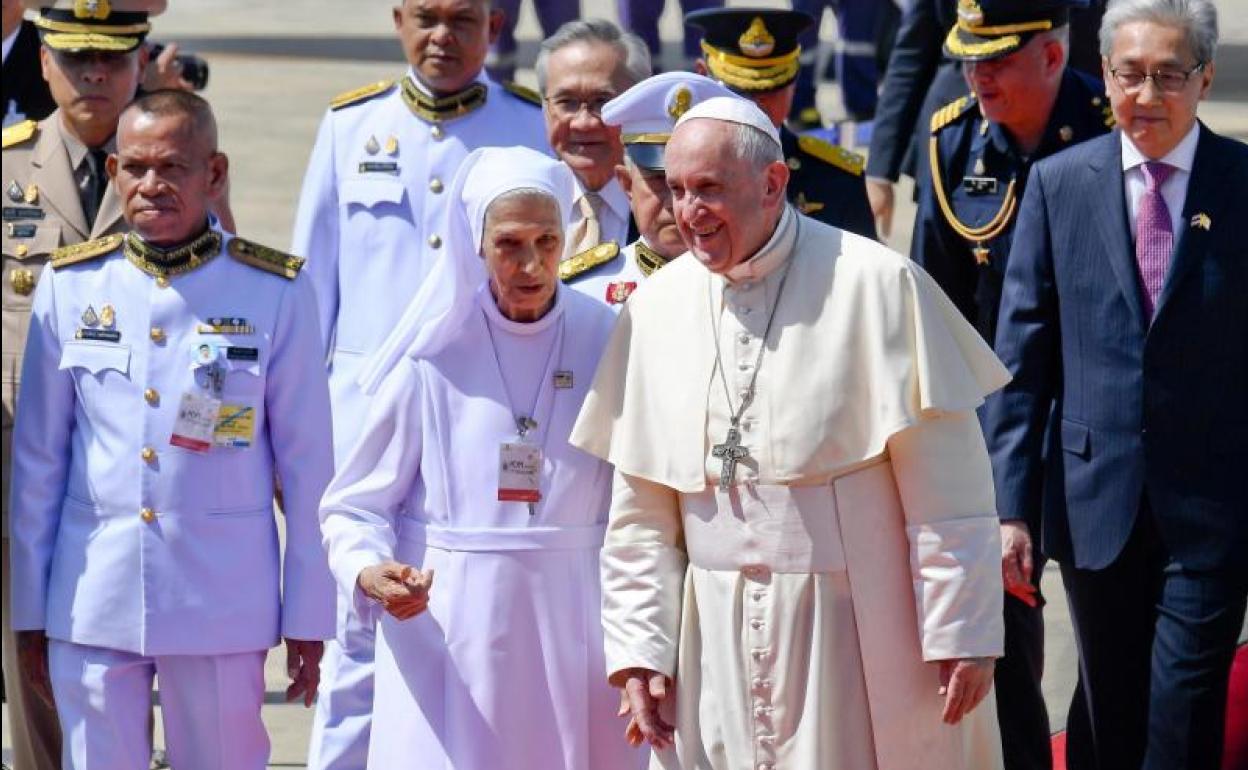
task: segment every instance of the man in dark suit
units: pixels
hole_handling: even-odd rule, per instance
[[[1248,146],[1212,133],[1195,116],[1213,81],[1217,14],[1210,0],[1117,0],[1105,13],[1102,35],[1107,91],[1120,128],[1034,165],[1017,224],[1004,284],[996,348],[1015,378],[986,408],[1001,518],[1023,521],[1042,505],[1042,549],[1060,562],[1079,647],[1079,679],[1068,720],[1068,766],[1073,770],[1218,770],[1229,672],[1248,597],[1248,302],[1248,252],[1240,230],[1248,215]]]

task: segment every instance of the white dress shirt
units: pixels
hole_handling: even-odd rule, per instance
[[[631,215],[628,197],[614,176],[606,185],[596,191],[606,205],[599,210],[599,219],[601,236],[600,242],[613,241],[623,247],[628,241],[629,220]],[[576,196],[572,202],[573,208],[567,233],[574,232],[580,220],[576,205],[586,191],[579,179],[576,183]]]
[[[1172,231],[1176,239],[1181,231],[1181,220],[1186,194],[1199,137],[1199,123],[1194,123],[1185,137],[1166,155],[1160,161],[1176,169],[1161,186],[1161,192],[1171,216]],[[1122,138],[1122,158],[1128,217],[1133,240],[1137,229],[1139,201],[1147,188],[1142,165],[1150,161],[1132,142],[1124,132]]]
[[[2,61],[7,63],[7,59],[14,45],[21,28],[20,24],[14,28],[13,32],[3,39],[2,50]]]

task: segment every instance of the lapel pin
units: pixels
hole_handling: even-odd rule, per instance
[[[374,155],[380,150],[380,146],[375,136],[370,136],[365,146],[366,152],[370,155]]]
[[[83,312],[81,319],[84,324],[89,327],[95,327],[99,322],[99,318],[93,306],[89,305],[87,309]]]
[[[384,148],[387,155],[393,156],[397,154],[399,146],[397,136],[391,135],[386,141]]]
[[[116,319],[115,308],[110,304],[103,305],[99,315],[99,319],[102,326],[109,329],[113,328]]]
[[[1070,142],[1073,138],[1074,134],[1073,130],[1070,126],[1066,125],[1059,128],[1059,136],[1062,142]]]
[[[38,201],[39,195],[38,187],[34,184],[29,184],[23,192],[23,200],[29,204],[34,204]]]
[[[1194,228],[1199,228],[1208,231],[1211,229],[1212,219],[1205,213],[1201,212],[1196,214],[1191,218],[1190,225]]]
[[[11,201],[15,203],[20,203],[23,199],[23,190],[16,180],[12,180],[7,188],[6,194]]]

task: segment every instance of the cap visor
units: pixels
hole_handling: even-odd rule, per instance
[[[665,144],[637,143],[625,145],[625,151],[634,164],[643,169],[659,171],[664,170]]]
[[[968,32],[956,26],[946,36],[943,48],[945,54],[954,59],[964,61],[986,61],[1007,55],[1021,48],[1025,37],[1019,34],[1010,34],[997,37],[982,37]]]

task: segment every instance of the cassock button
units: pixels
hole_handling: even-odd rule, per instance
[[[141,451],[141,458],[146,462],[150,463],[156,458],[156,452],[151,446],[144,446]]]
[[[160,396],[157,390],[149,387],[145,389],[143,395],[146,402],[152,405],[156,405],[159,401]]]
[[[155,511],[149,507],[143,507],[140,511],[140,518],[146,523],[151,523],[156,517]]]
[[[741,344],[749,344],[750,340],[750,335],[746,333],[742,333],[738,339]]]
[[[170,281],[168,277],[164,276],[158,276],[155,281],[157,286],[160,288],[168,288],[170,285]]]
[[[438,249],[442,245],[442,240],[437,234],[429,235],[428,244],[431,248]]]
[[[150,330],[150,338],[153,342],[162,343],[165,341],[166,337],[165,331],[160,326],[153,326]]]
[[[752,629],[758,630],[762,629],[764,625],[763,620],[755,619],[749,622]]]
[[[434,140],[440,140],[444,138],[445,133],[443,129],[438,125],[434,125],[431,129],[431,135]]]
[[[441,180],[435,177],[436,178],[431,179],[429,184],[429,188],[433,193],[438,194],[442,192],[444,188],[443,184]]]

